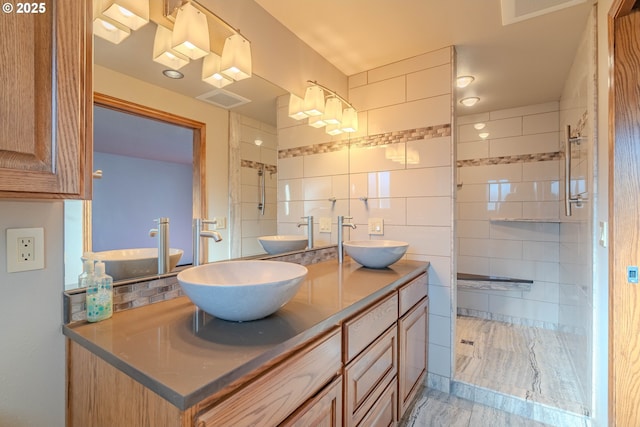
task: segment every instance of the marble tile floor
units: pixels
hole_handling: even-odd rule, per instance
[[[548,425],[504,411],[477,403],[432,389],[423,388],[415,402],[399,423],[397,427],[521,427],[544,427]]]
[[[588,421],[589,409],[585,405],[581,387],[567,353],[567,349],[559,334],[555,331],[458,315],[456,326],[456,374],[450,390],[454,395],[554,425],[585,425]]]

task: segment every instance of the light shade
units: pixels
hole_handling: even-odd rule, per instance
[[[102,14],[135,31],[149,22],[149,1],[131,0],[103,0],[103,7]]]
[[[189,3],[180,7],[178,10],[172,35],[172,48],[176,51],[194,60],[208,55],[210,51],[210,46],[207,16]]]
[[[224,44],[221,61],[221,72],[236,81],[251,77],[252,73],[252,64],[250,43],[243,37],[239,34],[233,34],[226,39]]]
[[[308,120],[308,125],[313,127],[316,128],[320,128],[326,125],[321,115],[316,115],[318,116],[310,116]]]
[[[343,132],[356,132],[358,129],[358,116],[357,111],[353,108],[350,107],[343,110],[341,128]]]
[[[474,124],[474,128],[477,130],[481,130],[485,128],[486,126],[486,124],[481,122]]]
[[[334,136],[343,133],[342,129],[341,129],[339,124],[327,124],[325,130],[327,134]]]
[[[460,103],[468,107],[470,107],[476,104],[480,99],[481,98],[475,97],[468,97],[460,100]]]
[[[326,100],[325,109],[323,116],[323,121],[328,125],[339,125],[342,120],[342,102],[336,97],[331,97]]]
[[[153,60],[170,68],[176,70],[181,68],[189,62],[189,58],[172,49],[172,31],[158,24],[156,31],[153,48]]]
[[[307,87],[304,99],[304,113],[311,117],[314,116],[319,116],[323,114],[325,109],[324,98],[324,93],[323,89],[316,85]]]
[[[220,56],[215,53],[210,53],[209,55],[205,56],[203,60],[202,73],[202,80],[211,85],[215,87],[221,88],[233,82],[233,81],[220,72],[220,64],[221,60]]]
[[[459,76],[461,77],[457,77],[456,82],[457,87],[459,88],[463,88],[467,86],[473,82],[475,80],[473,76]]]
[[[479,137],[483,139],[486,139],[490,134],[487,132],[481,132],[483,133],[479,133]]]
[[[289,104],[288,109],[288,115],[292,118],[298,120],[308,117],[303,111],[304,107],[304,103],[303,99],[299,97],[294,94],[290,94]]]
[[[128,37],[131,31],[127,28],[105,16],[100,16],[95,18],[93,24],[93,34],[102,38],[114,44],[118,44]]]

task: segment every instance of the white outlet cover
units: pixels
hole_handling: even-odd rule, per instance
[[[45,265],[44,260],[44,228],[17,228],[15,229],[7,229],[6,238],[7,270],[8,273],[18,272],[43,269]],[[33,261],[21,261],[18,256],[19,248],[18,243],[18,239],[27,237],[34,238],[34,254]]]
[[[330,217],[320,217],[319,220],[319,232],[322,233],[331,233],[332,223],[332,222]]]
[[[372,235],[384,235],[384,219],[382,218],[369,218],[368,222],[369,234]]]

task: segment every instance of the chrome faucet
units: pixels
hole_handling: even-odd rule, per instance
[[[150,237],[158,236],[158,273],[159,275],[168,273],[170,268],[169,233],[169,218],[165,217],[160,217],[160,218],[153,220],[158,223],[157,228],[151,229],[149,232]]]
[[[202,237],[212,238],[216,243],[223,240],[221,235],[218,231],[212,230],[203,230],[203,225],[217,225],[217,220],[210,220],[198,218],[194,218],[193,223],[193,266],[197,266],[201,264],[201,252],[200,248],[201,238]]]
[[[310,216],[301,217],[301,219],[306,219],[306,222],[302,222],[297,224],[298,228],[302,226],[307,226],[308,241],[307,245],[309,250],[313,249],[313,216],[309,215]]]
[[[344,220],[347,219],[349,220],[354,218],[353,217],[347,216],[338,216],[338,262],[342,264],[344,259],[343,240],[343,227],[351,227],[352,229],[356,229],[356,225],[350,222],[345,223]]]

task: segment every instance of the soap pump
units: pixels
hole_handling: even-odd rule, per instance
[[[87,314],[87,320],[90,322],[96,322],[110,318],[112,316],[113,292],[112,284],[113,278],[105,273],[105,264],[100,260],[95,263],[95,270],[91,282],[87,287],[86,296],[87,300],[86,304]]]
[[[88,288],[93,279],[94,273],[94,265],[93,254],[90,252],[85,252],[82,258],[83,262],[83,269],[82,273],[78,276],[78,287],[83,288]]]

